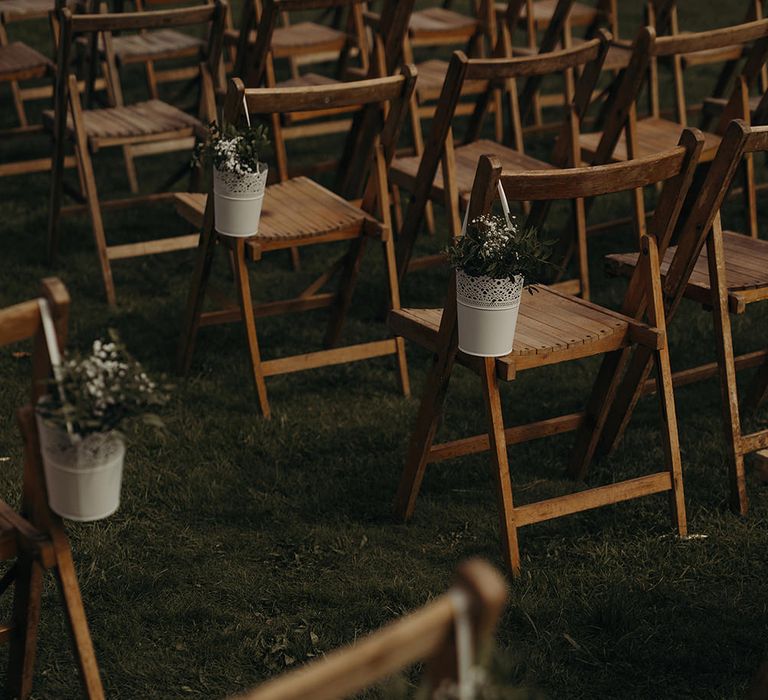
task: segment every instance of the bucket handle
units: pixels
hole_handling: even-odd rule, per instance
[[[497,181],[497,189],[502,208],[508,231],[513,229],[512,218],[508,201],[501,180]],[[468,221],[469,207],[466,208],[463,219],[461,231],[462,237],[466,232]]]
[[[62,382],[61,355],[59,350],[58,341],[52,316],[47,299],[40,297],[38,301],[41,316],[41,320],[49,356],[50,361],[60,400],[63,405],[66,401]],[[66,423],[67,432],[72,440],[75,435],[73,426],[70,420],[67,418]]]

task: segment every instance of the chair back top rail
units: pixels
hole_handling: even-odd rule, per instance
[[[250,113],[263,114],[321,110],[394,100],[402,94],[404,84],[407,79],[404,74],[389,77],[368,79],[343,83],[304,87],[244,88],[244,96]],[[415,77],[417,70],[413,67],[408,67]]]
[[[458,54],[461,60],[466,62],[467,66],[466,80],[501,80],[522,77],[546,75],[552,73],[562,72],[570,68],[579,68],[585,64],[596,59],[599,54],[602,42],[601,38],[595,38],[571,48],[557,50],[547,53],[540,53],[533,56],[525,56],[509,58],[467,58],[463,51],[455,51],[454,55]]]
[[[210,22],[221,12],[226,8],[226,0],[217,0],[215,4],[207,4],[199,6],[137,12],[89,14],[73,14],[69,8],[62,8],[61,13],[65,20],[71,24],[72,31],[76,33],[158,29],[162,28],[190,26]]]
[[[681,145],[673,149],[633,160],[596,166],[521,172],[501,172],[501,181],[509,198],[515,201],[536,201],[587,198],[633,190],[665,181],[677,175],[686,156],[687,149]]]
[[[768,36],[768,18],[737,25],[699,32],[656,37],[653,52],[656,57],[661,57],[687,53],[695,53],[708,50],[719,49],[740,44],[747,44]]]
[[[427,662],[427,678],[434,690],[444,678],[456,679],[455,623],[458,614],[453,592],[442,595],[422,608],[394,622],[350,646],[335,651],[292,672],[266,682],[254,691],[238,696],[238,700],[331,700],[352,695],[418,662]],[[472,560],[460,565],[454,590],[465,596],[468,603],[468,618],[473,634],[472,645],[476,647],[486,644],[492,636],[499,617],[506,604],[508,592],[504,579],[492,566],[481,560]]]

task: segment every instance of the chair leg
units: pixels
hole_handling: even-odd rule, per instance
[[[383,243],[389,295],[389,305],[391,309],[400,309],[400,298],[393,240],[390,234]],[[396,337],[395,341],[397,349],[397,363],[400,387],[402,392],[405,397],[410,397],[410,384],[407,360],[405,349],[405,340],[401,337]]]
[[[324,343],[326,347],[334,347],[337,343],[350,306],[354,289],[365,248],[366,238],[362,235],[352,241],[341,271],[337,295],[331,313],[328,324]]]
[[[269,418],[271,414],[261,360],[255,322],[251,292],[246,259],[244,239],[237,239],[235,243],[235,274],[240,306],[245,327],[253,377],[262,414],[265,418]]]
[[[145,64],[145,71],[150,99],[159,99],[158,85],[153,61],[147,61]]]
[[[130,190],[132,194],[138,194],[139,188],[137,175],[132,147],[128,145],[122,147],[125,168]]]
[[[750,153],[745,156],[743,164],[744,176],[744,192],[745,208],[747,216],[748,231],[752,238],[759,238],[759,232],[757,211],[756,188],[754,154]]]
[[[497,481],[497,491],[503,554],[508,567],[514,577],[520,576],[520,558],[517,531],[515,520],[511,478],[509,467],[502,409],[499,392],[495,358],[485,358],[483,366],[482,384],[488,419],[488,432],[495,477]]]
[[[747,398],[744,403],[744,407],[746,411],[753,412],[757,410],[763,402],[768,394],[768,358],[760,367],[757,372],[750,385],[750,390]]]
[[[89,700],[104,700],[104,692],[95,655],[69,543],[60,524],[50,531],[56,553],[57,564],[55,571],[64,604],[75,653],[85,694]]]
[[[13,628],[10,641],[6,687],[9,696],[25,700],[31,694],[35,663],[42,590],[43,568],[30,552],[22,551],[17,559],[13,606]]]
[[[95,174],[85,138],[78,134],[76,146],[85,188],[85,196],[103,279],[107,300],[110,305],[116,305],[116,296],[110,261],[108,255],[104,226],[98,196]]]
[[[63,187],[64,161],[64,139],[54,134],[54,138],[51,168],[51,185],[49,199],[47,235],[47,252],[48,262],[51,266],[55,263],[58,254],[60,227],[60,217]],[[78,167],[78,175],[81,172]]]
[[[20,126],[24,127],[28,126],[28,121],[19,83],[15,81],[10,82],[10,87],[15,109]]]
[[[196,254],[196,261],[186,305],[182,334],[179,345],[177,357],[177,370],[179,374],[186,375],[189,371],[195,342],[197,335],[208,283],[212,269],[216,245],[216,241],[212,226],[212,203],[209,203],[206,210],[204,224]],[[232,269],[234,273],[234,263]]]
[[[455,334],[454,340],[446,346],[454,350],[444,351],[436,355],[425,386],[414,428],[409,444],[405,468],[401,476],[395,500],[394,508],[395,516],[405,522],[411,518],[415,509],[415,504],[425,473],[431,447],[441,420],[447,391],[456,353]]]
[[[729,311],[727,301],[727,291],[722,244],[722,238],[713,231],[707,239],[707,249],[710,279],[710,284],[713,291],[713,316],[717,355],[721,385],[721,405],[723,417],[723,425],[728,446],[730,462],[730,497],[732,510],[744,516],[748,511],[748,499],[746,491],[746,480],[743,453],[740,448],[741,432],[736,376]]]
[[[655,362],[657,371],[656,382],[663,428],[663,439],[666,463],[669,470],[672,483],[672,489],[670,493],[670,501],[673,525],[677,530],[679,536],[684,537],[687,533],[687,524],[678,429],[673,390],[673,382],[668,349],[666,346],[655,353]]]

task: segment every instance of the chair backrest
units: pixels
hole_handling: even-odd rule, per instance
[[[244,110],[255,116],[267,116],[299,112],[304,113],[355,106],[360,107],[355,114],[353,125],[348,134],[344,150],[350,157],[341,159],[347,163],[346,167],[356,174],[363,199],[362,208],[375,216],[377,207],[382,210],[377,213],[386,224],[390,220],[387,193],[387,171],[394,154],[416,80],[415,68],[405,65],[400,74],[395,76],[309,87],[259,88],[246,88],[239,79],[231,80],[225,102],[223,117],[225,123],[240,123],[244,117]]]
[[[664,283],[665,304],[668,316],[673,315],[683,297],[687,284],[708,236],[715,226],[719,234],[719,213],[743,158],[750,153],[768,152],[768,126],[749,127],[742,120],[734,120],[728,126],[716,155],[706,174],[689,198],[692,202],[687,208],[687,216],[680,223],[675,254],[671,261]],[[669,241],[660,246],[663,253]]]
[[[347,25],[351,27],[347,37],[347,46],[358,45],[363,68],[368,69],[368,47],[363,15],[363,0],[246,0],[243,5],[235,68],[235,75],[241,78],[248,87],[257,87],[263,84],[270,87],[276,84],[274,58],[292,58],[301,53],[301,49],[293,46],[284,54],[276,51],[273,45],[273,37],[280,20],[298,12],[335,9],[348,11]],[[252,32],[256,31],[255,43],[251,43]]]
[[[112,33],[117,32],[136,32],[145,30],[196,27],[206,28],[208,35],[208,43],[204,61],[201,66],[204,93],[213,87],[219,74],[223,36],[227,13],[227,0],[216,0],[212,4],[164,10],[123,13],[75,14],[67,7],[57,9],[56,20],[58,39],[57,64],[60,68],[57,74],[55,93],[55,107],[57,115],[56,135],[63,133],[66,117],[70,68],[74,39],[79,36],[89,37],[92,64],[95,60],[100,38],[105,49],[107,80],[113,106],[119,106],[124,102],[112,44]],[[213,100],[212,94],[201,94],[201,100]]]
[[[51,369],[49,351],[43,326],[41,302],[47,303],[60,351],[63,351],[66,342],[70,300],[66,287],[57,277],[43,279],[40,298],[20,303],[0,310],[0,347],[28,340],[32,341],[31,361],[32,365],[32,380],[29,405],[25,410],[22,431],[36,431],[36,425],[31,416],[32,408],[45,390],[45,381],[50,377]],[[22,513],[37,527],[47,532],[55,519],[48,507],[44,476],[39,454],[25,454],[22,490]]]
[[[657,184],[663,184],[654,216],[648,227],[648,236],[659,251],[665,250],[679,222],[686,197],[691,187],[703,144],[703,136],[696,130],[686,129],[681,137],[679,146],[672,150],[646,157],[619,163],[597,166],[523,172],[504,172],[497,160],[483,156],[479,164],[469,206],[468,221],[489,212],[501,189],[514,201],[543,202],[557,200],[583,200],[599,196],[631,191]],[[628,287],[622,310],[626,314],[635,316],[643,312],[647,288],[646,271],[633,277]]]
[[[333,652],[321,659],[265,683],[251,692],[238,696],[238,700],[332,700],[351,696],[419,662],[426,664],[425,673],[430,690],[435,691],[444,682],[457,682],[457,648],[464,643],[459,638],[467,628],[471,637],[468,652],[474,656],[491,641],[499,618],[506,604],[508,594],[505,581],[498,571],[482,560],[471,560],[459,566],[457,581],[451,590],[414,612],[392,623],[351,646]]]
[[[469,80],[487,81],[487,89],[477,98],[464,141],[468,144],[479,136],[492,91],[502,86],[509,92],[512,112],[510,120],[517,149],[523,152],[522,123],[520,104],[529,105],[538,83],[543,77],[563,73],[567,84],[571,73],[580,69],[581,74],[575,88],[559,135],[555,143],[551,161],[555,165],[563,166],[578,160],[576,148],[581,120],[587,109],[609,47],[610,35],[602,31],[599,37],[574,48],[544,53],[528,57],[481,59],[470,59],[462,52],[455,52],[451,59],[435,115],[418,169],[414,193],[405,215],[402,240],[398,253],[398,270],[404,276],[411,253],[412,242],[423,221],[426,203],[438,168],[442,162],[445,187],[452,199],[457,199],[456,186],[450,172],[450,165],[453,161],[453,123],[463,86]],[[519,94],[516,82],[519,78],[526,80]]]
[[[44,390],[43,382],[50,375],[50,361],[45,336],[43,330],[40,299],[47,302],[53,320],[61,351],[66,340],[70,298],[66,288],[58,278],[52,277],[43,280],[40,298],[20,303],[0,310],[0,347],[31,339],[33,343],[32,352],[32,380],[31,399],[34,404]]]

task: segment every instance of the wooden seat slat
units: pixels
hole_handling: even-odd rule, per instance
[[[498,362],[510,364],[517,357],[538,354],[557,354],[578,345],[586,346],[615,336],[615,347],[622,347],[626,342],[627,330],[634,321],[590,304],[586,304],[580,299],[561,294],[546,287],[539,286],[534,294],[523,293],[512,353],[506,358],[499,358]],[[442,309],[404,309],[390,313],[391,323],[394,332],[431,350],[435,348],[437,334],[442,314]],[[596,353],[606,352],[602,344]]]
[[[735,232],[723,231],[723,237],[725,264],[725,274],[729,293],[751,290],[765,290],[764,294],[751,297],[751,302],[768,297],[768,267],[765,263],[768,258],[768,241],[753,238]],[[686,288],[686,296],[700,302],[706,303],[711,297],[711,288],[706,247],[701,253],[692,272]],[[636,263],[637,253],[611,254],[607,258],[610,267],[623,274],[629,274]],[[677,249],[675,245],[668,249],[661,264],[661,275],[666,277],[672,259]]]
[[[421,99],[437,99],[441,93],[448,69],[448,62],[440,59],[431,59],[417,64],[418,77],[416,87],[417,92]],[[483,80],[466,80],[463,84],[462,93],[467,95],[483,93],[486,89],[487,82]]]
[[[414,39],[422,38],[424,34],[464,31],[468,39],[479,25],[476,18],[465,15],[446,8],[438,7],[432,7],[413,12],[409,21],[409,32]]]
[[[202,126],[198,119],[160,100],[149,100],[149,101],[118,107],[89,110],[83,111],[83,123],[88,139],[111,138],[132,138],[145,136],[149,137],[167,132],[187,130],[191,127],[198,129]],[[53,123],[53,110],[46,110],[43,114],[45,124],[51,127]],[[71,135],[73,129],[71,115],[67,116],[67,128]]]
[[[50,60],[36,50],[21,42],[16,41],[4,46],[0,46],[0,80],[5,81],[41,77],[47,74],[52,67]]]
[[[675,122],[660,118],[650,117],[637,121],[637,149],[636,158],[649,156],[674,148],[678,143],[684,127]],[[595,153],[602,136],[602,132],[594,132],[578,136],[584,160],[589,160]],[[722,138],[712,133],[703,132],[705,140],[702,156],[703,161],[711,160],[719,147]],[[626,136],[623,132],[613,152],[613,161],[623,161],[627,160]]]
[[[552,169],[553,166],[514,149],[490,140],[478,140],[455,149],[456,180],[460,196],[466,198],[471,190],[475,172],[480,156],[491,154],[500,159],[506,171],[523,171]],[[417,155],[393,159],[391,174],[394,182],[402,186],[413,188],[421,161]],[[434,179],[433,197],[442,197],[444,186],[442,168],[438,168]]]
[[[140,62],[150,59],[154,60],[187,56],[192,56],[202,51],[206,43],[201,39],[179,31],[169,29],[167,30],[159,30],[140,34],[115,36],[112,41],[115,55],[118,61],[122,63]]]

